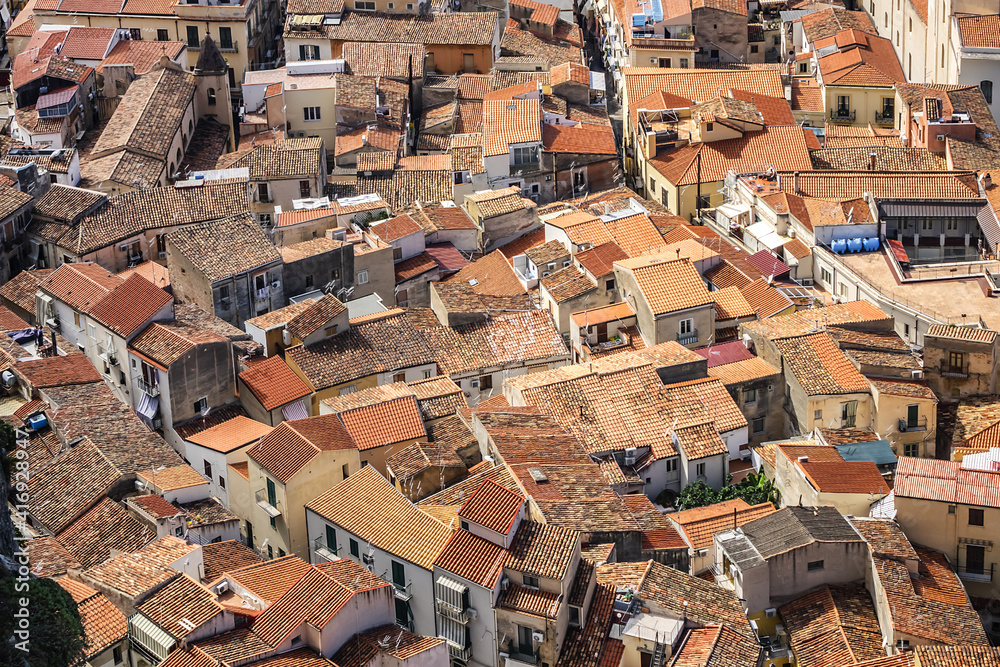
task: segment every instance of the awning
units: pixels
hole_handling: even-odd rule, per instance
[[[968,203],[931,204],[914,202],[915,203],[880,203],[882,217],[975,217],[984,202],[977,201]]]
[[[149,652],[162,659],[166,659],[176,642],[171,635],[163,630],[139,612],[128,618],[129,634],[132,641],[136,641]]]
[[[749,212],[749,207],[743,204],[722,204],[715,210],[731,220],[743,213]]]
[[[282,416],[287,421],[291,421],[300,419],[304,419],[308,417],[308,413],[304,404],[304,401],[300,399],[282,408]]]
[[[768,223],[762,221],[754,224],[746,228],[745,232],[756,239],[760,243],[770,250],[774,250],[782,246],[786,241],[773,230]]]
[[[443,615],[438,615],[437,619],[441,630],[439,636],[445,639],[451,644],[460,649],[465,648],[466,640],[466,626],[456,620]]]
[[[153,420],[158,411],[158,397],[151,396],[144,392],[141,392],[141,396],[136,411],[141,420],[151,429],[153,429]]]
[[[447,577],[439,576],[435,582],[435,588],[436,598],[453,608],[460,610],[464,609],[464,597],[467,587]]]

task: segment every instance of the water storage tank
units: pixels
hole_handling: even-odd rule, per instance
[[[871,238],[865,238],[863,241],[863,246],[865,251],[877,251],[880,247],[880,243],[878,237],[873,237]]]
[[[838,239],[831,242],[831,248],[834,253],[842,254],[846,252],[847,248],[847,241],[842,239]]]
[[[853,253],[856,252],[861,252],[863,246],[861,238],[854,238],[847,241],[848,250]]]
[[[28,418],[28,424],[31,429],[36,431],[44,428],[47,424],[47,416],[43,413],[39,413]]]

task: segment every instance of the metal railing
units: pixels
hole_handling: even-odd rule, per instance
[[[136,384],[139,389],[150,397],[154,397],[158,396],[160,392],[158,386],[159,385],[149,383],[149,382],[141,378],[136,378]]]
[[[893,112],[884,113],[876,111],[875,113],[874,111],[875,121],[876,124],[894,124],[894,116]]]
[[[830,114],[830,119],[837,121],[856,121],[856,110],[838,109],[831,109]]]
[[[451,657],[464,662],[468,662],[472,656],[472,647],[460,647],[448,641],[448,646],[449,654]]]
[[[679,334],[677,340],[678,343],[682,345],[687,345],[697,343],[699,339],[699,333],[697,329],[692,330],[694,331],[684,334]]]
[[[395,597],[401,600],[407,601],[411,600],[413,596],[411,588],[411,583],[401,584],[393,582]]]
[[[538,649],[536,649],[531,653],[527,654],[519,652],[518,650],[512,648],[509,652],[509,660],[515,661],[523,664],[532,665],[539,665],[540,655]]]
[[[222,52],[227,52],[236,53],[239,51],[238,44],[238,40],[234,40],[230,43],[220,42],[219,45],[219,50]]]
[[[436,598],[435,603],[435,608],[438,614],[445,617],[456,621],[465,624],[470,620],[467,611],[453,606],[442,600]]]
[[[319,556],[328,561],[338,560],[339,547],[330,547],[326,541],[325,536],[319,536],[313,540],[314,552]]]
[[[276,498],[272,504],[269,498],[266,489],[260,489],[255,492],[255,503],[268,514],[272,519],[282,514],[281,504]]]
[[[965,378],[969,376],[970,365],[967,363],[960,366],[952,366],[950,365],[942,367],[941,375],[944,377],[961,378]]]
[[[960,579],[978,582],[992,582],[994,574],[995,564],[991,563],[988,568],[984,565],[980,567],[959,566],[955,564],[954,569]]]
[[[914,420],[910,420],[905,418],[899,420],[899,425],[905,427],[898,430],[902,431],[918,431],[927,429],[927,417],[923,416]]]

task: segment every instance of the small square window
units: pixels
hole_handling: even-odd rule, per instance
[[[952,515],[956,514],[956,506],[954,505],[949,505],[948,508],[948,514]]]
[[[539,580],[537,577],[528,575],[523,575],[523,585],[528,588],[539,589]]]
[[[752,420],[752,429],[754,434],[758,434],[763,432],[765,428],[765,417],[759,417]]]
[[[984,510],[976,508],[969,508],[969,520],[968,522],[970,526],[984,526]]]
[[[461,522],[461,528],[464,530],[468,531],[469,529],[469,524],[467,521],[463,520]]]
[[[817,561],[812,561],[807,563],[807,571],[819,571],[824,569],[824,560],[819,560]]]
[[[823,415],[822,410],[815,410],[814,413],[814,420],[822,420]]]

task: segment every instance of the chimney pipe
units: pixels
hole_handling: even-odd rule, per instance
[[[799,171],[795,171],[793,177],[793,189],[796,194],[801,194],[799,179]]]
[[[56,334],[54,330],[50,330],[51,332],[52,346],[52,356],[58,356],[58,350],[56,340]]]
[[[877,157],[877,153],[873,151],[869,154],[869,171],[876,171]]]

